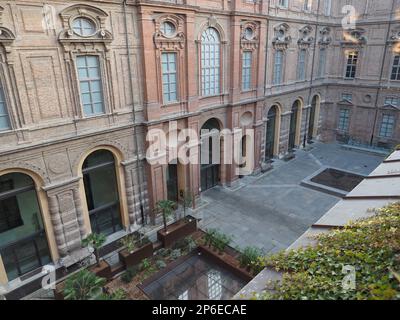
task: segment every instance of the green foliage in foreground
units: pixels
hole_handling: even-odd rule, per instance
[[[69,277],[65,282],[65,286],[63,292],[65,300],[92,300],[97,299],[101,296],[103,287],[106,283],[106,279],[98,277],[93,273],[87,270],[88,269],[84,269]]]
[[[281,253],[266,258],[260,259],[259,263],[263,266],[269,267],[284,273],[282,281],[278,283],[271,283],[271,290],[256,297],[258,299],[306,299],[315,300],[322,299],[327,300],[331,299],[372,300],[400,300],[400,282],[398,278],[400,267],[400,203],[396,203],[379,210],[376,216],[351,223],[343,229],[326,234],[317,236],[318,246]],[[351,266],[355,268],[355,288],[343,286],[346,276],[343,272],[343,266]]]

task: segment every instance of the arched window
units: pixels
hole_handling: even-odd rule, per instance
[[[84,162],[82,170],[86,199],[92,231],[94,233],[101,233],[107,235],[112,234],[122,229],[119,195],[117,183],[114,155],[109,151],[105,150],[98,150],[89,155]]]
[[[92,36],[96,31],[96,26],[94,22],[87,18],[79,17],[74,20],[72,24],[73,28],[73,30],[77,35],[85,37]]]
[[[20,173],[10,173],[0,177],[0,253],[9,282],[10,281],[41,267],[51,261],[46,235],[36,192],[34,182],[28,175]]]
[[[220,38],[219,34],[217,30],[213,28],[208,28],[202,33],[201,40],[201,75],[202,95],[205,96],[216,95],[220,93],[220,50]]]

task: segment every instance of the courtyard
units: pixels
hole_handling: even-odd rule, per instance
[[[301,185],[302,180],[324,167],[331,167],[365,176],[371,173],[383,160],[383,156],[350,150],[346,150],[337,144],[314,143],[310,151],[297,150],[295,159],[285,162],[281,160],[274,161],[274,169],[258,176],[249,176],[242,179],[230,188],[218,186],[202,194],[201,205],[196,211],[194,215],[201,220],[199,225],[203,230],[215,228],[233,237],[233,247],[243,248],[247,246],[254,246],[262,249],[265,254],[273,253],[287,248],[342,198],[308,188]]]

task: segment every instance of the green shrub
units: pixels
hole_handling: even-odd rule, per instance
[[[375,216],[352,223],[343,229],[316,236],[317,242],[316,246],[276,254],[265,259],[261,264],[280,272],[284,272],[282,282],[273,284],[273,291],[260,295],[261,299],[279,299],[342,300],[400,300],[400,287],[395,275],[400,271],[399,255],[400,249],[400,203],[396,203],[379,210]],[[354,267],[356,277],[355,288],[344,286],[346,266]]]
[[[137,272],[138,272],[137,267],[131,267],[127,268],[126,272],[121,276],[121,280],[125,283],[130,283],[135,276],[136,276]]]
[[[192,237],[193,236],[189,236],[185,238],[185,242],[187,249],[189,252],[193,250],[197,247],[197,244]]]
[[[179,249],[174,249],[176,250],[172,250],[171,254],[171,258],[174,260],[179,259],[177,258],[181,257],[182,253],[181,255],[181,250]]]
[[[140,270],[143,271],[148,270],[151,266],[151,262],[148,258],[144,258],[146,259],[143,259],[140,266]]]
[[[211,246],[212,244],[212,240],[213,242],[214,234],[218,231],[215,229],[207,229],[205,234],[204,237],[204,241],[206,246]]]
[[[84,269],[69,277],[65,282],[65,286],[63,292],[65,300],[90,300],[97,299],[102,293],[102,288],[106,283],[106,279],[98,277],[93,273],[87,270],[88,269]]]
[[[262,269],[260,270],[260,267],[258,267],[258,259],[263,256],[263,252],[259,248],[253,247],[246,247],[241,253],[239,257],[240,266],[243,267],[248,267],[256,269],[253,271],[261,271]]]
[[[166,263],[162,260],[157,260],[155,264],[157,265],[155,266],[159,269],[162,269],[166,267]]]
[[[214,230],[214,231],[211,238],[211,245],[217,250],[221,253],[224,251],[227,246],[231,243],[232,239],[232,237],[225,234],[217,230]]]
[[[109,293],[103,293],[99,298],[99,300],[126,300],[127,298],[127,293],[124,289],[120,288],[121,289],[117,289],[115,292]]]

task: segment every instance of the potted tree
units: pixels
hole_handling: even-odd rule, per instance
[[[82,246],[93,248],[93,252],[95,256],[96,261],[96,265],[90,268],[97,276],[106,278],[110,278],[111,274],[111,268],[109,264],[105,261],[104,260],[100,260],[100,256],[99,251],[106,241],[106,236],[103,234],[99,234],[93,233],[89,235],[82,241]]]
[[[124,237],[120,242],[124,249],[119,252],[119,256],[121,261],[122,261],[126,268],[139,264],[143,259],[151,257],[153,254],[153,245],[151,241],[146,237],[142,237],[138,240],[132,235]]]
[[[164,228],[158,231],[157,236],[158,240],[161,241],[164,247],[169,247],[178,240],[183,238],[191,234],[197,230],[197,221],[194,219],[189,219],[191,220],[184,219],[177,221],[169,226],[167,226],[167,218],[172,214],[175,203],[169,200],[162,200],[157,203],[157,209],[162,213],[163,219]]]
[[[184,214],[184,218],[188,217],[187,216],[186,213],[187,209],[191,207],[193,203],[193,199],[192,194],[190,191],[186,190],[187,191],[182,192],[182,202]],[[190,220],[190,217],[189,218]]]

